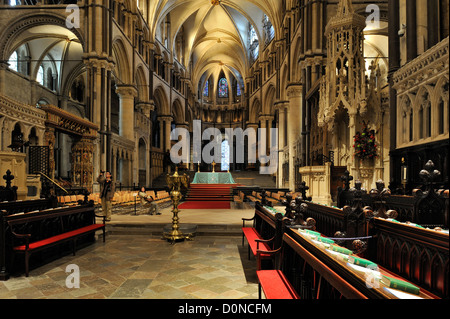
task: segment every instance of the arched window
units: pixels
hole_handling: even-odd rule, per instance
[[[240,85],[241,84],[237,83],[236,90],[236,96],[239,96],[237,97],[241,96],[242,92],[241,91]]]
[[[47,72],[46,87],[52,90],[54,90],[53,83],[53,73],[51,68],[49,68],[48,67]]]
[[[203,92],[203,96],[205,97],[209,97],[209,80],[207,80],[205,84],[204,90]]]
[[[221,145],[221,170],[224,171],[228,171],[230,167],[230,148],[228,140],[224,140]]]
[[[17,72],[18,72],[18,56],[16,51],[12,53],[8,61],[9,65],[9,68]]]
[[[228,96],[228,83],[226,79],[227,78],[221,78],[219,81],[219,98],[227,98]]]
[[[256,32],[256,31],[253,26],[253,25],[250,24],[249,35],[249,39],[250,39],[249,43],[250,51],[252,55],[252,59],[255,60],[258,58],[259,54],[259,45],[258,38]]]
[[[264,15],[263,19],[263,23],[265,36],[265,43],[266,45],[270,43],[273,40],[275,32],[274,28],[272,24],[267,15]]]
[[[39,84],[43,85],[44,83],[44,70],[42,65],[41,65],[38,70],[37,77],[36,75],[36,80]]]

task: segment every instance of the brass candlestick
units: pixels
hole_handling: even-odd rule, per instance
[[[163,234],[164,238],[171,241],[172,244],[177,240],[189,239],[190,235],[185,235],[180,231],[179,226],[178,209],[178,205],[182,197],[180,189],[183,184],[187,189],[189,181],[189,177],[184,173],[182,177],[178,175],[178,168],[176,168],[175,173],[171,176],[167,174],[166,179],[167,183],[170,190],[170,195],[172,200],[173,206],[172,231]]]

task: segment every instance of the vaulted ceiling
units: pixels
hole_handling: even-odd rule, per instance
[[[245,77],[251,62],[249,55],[249,25],[253,25],[260,43],[263,43],[263,15],[267,15],[275,30],[281,30],[281,11],[283,1],[277,0],[160,0],[149,2],[148,12],[154,37],[157,38],[158,29],[166,17],[170,16],[170,42],[168,49],[174,53],[176,46],[176,39],[180,31],[184,32],[183,53],[182,61],[190,74],[195,85],[202,79],[208,78],[211,74],[217,79],[222,70],[225,74],[233,74],[238,80],[239,76]]]

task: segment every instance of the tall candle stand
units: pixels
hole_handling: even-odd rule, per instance
[[[166,177],[166,181],[170,190],[170,195],[172,200],[173,206],[172,212],[173,214],[172,223],[172,227],[171,232],[163,233],[163,237],[168,240],[173,244],[178,240],[190,239],[190,235],[186,235],[181,232],[179,225],[178,209],[178,205],[182,197],[181,191],[180,190],[182,186],[188,187],[189,181],[189,177],[185,174],[179,177],[178,170],[177,166],[175,172],[171,177],[169,174]]]

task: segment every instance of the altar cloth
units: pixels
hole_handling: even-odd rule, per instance
[[[192,182],[194,184],[235,184],[235,182],[233,178],[232,177],[231,173],[227,172],[196,172],[194,178]]]

